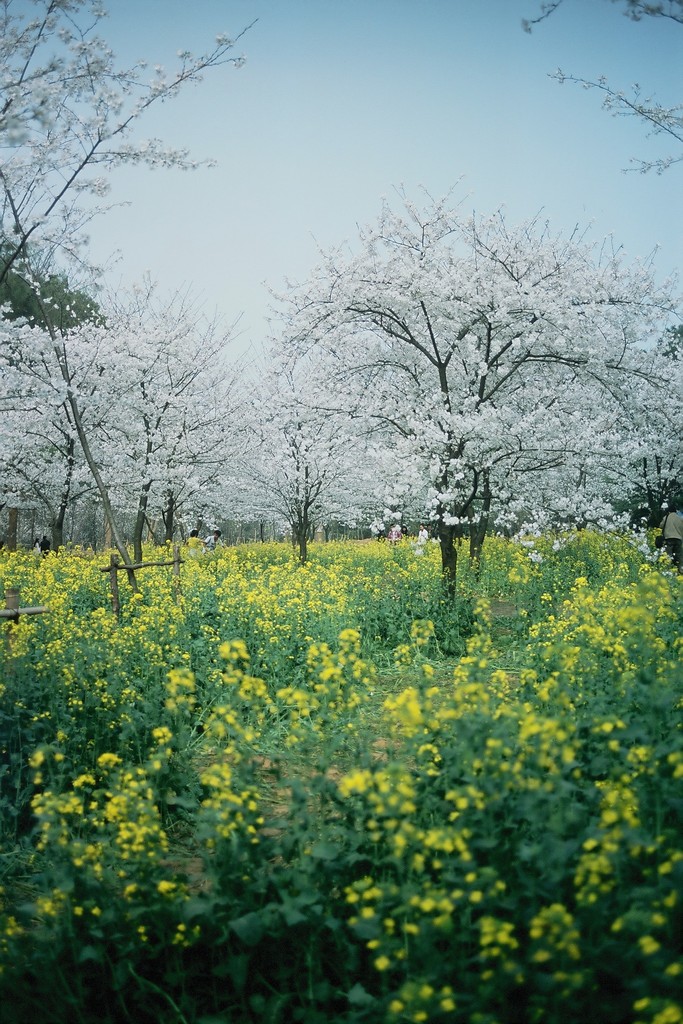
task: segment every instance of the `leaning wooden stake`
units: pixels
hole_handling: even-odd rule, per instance
[[[120,613],[120,604],[117,573],[119,566],[119,556],[111,553],[110,560],[110,565],[108,570],[110,575],[110,584],[112,604],[112,609],[117,618]]]
[[[110,554],[110,563],[100,571],[110,573],[110,585],[112,600],[112,608],[115,614],[119,617],[120,609],[120,604],[117,573],[125,570],[130,581],[132,578],[134,592],[138,592],[135,577],[135,570],[150,567],[156,567],[173,566],[174,584],[176,591],[176,600],[179,594],[179,579],[180,565],[184,562],[180,557],[180,546],[174,545],[174,557],[172,561],[125,563],[121,564],[119,556],[114,554]]]

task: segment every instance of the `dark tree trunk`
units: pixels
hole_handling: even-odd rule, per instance
[[[63,545],[64,539],[64,524],[71,495],[71,490],[75,461],[75,438],[69,437],[67,443],[67,469],[60,496],[59,506],[51,524],[52,548],[56,553]]]
[[[292,533],[293,543],[298,549],[299,560],[301,564],[305,564],[307,560],[308,544],[310,524],[308,514],[308,510],[305,506],[297,511],[296,519],[292,524]]]
[[[307,560],[308,542],[308,527],[303,525],[300,521],[293,525],[293,545],[298,549],[298,556],[301,564],[305,564]]]
[[[134,561],[138,562],[142,562],[142,540],[146,517],[151,481],[147,481],[143,486],[140,493],[133,534]]]
[[[456,528],[440,523],[438,530],[441,554],[442,568],[442,580],[447,593],[450,597],[454,597],[456,592],[457,564]]]
[[[64,538],[64,524],[67,508],[66,504],[61,503],[58,511],[51,524],[52,550],[56,552],[63,546]]]
[[[167,493],[167,498],[166,505],[162,513],[162,517],[164,522],[165,532],[164,538],[166,542],[172,542],[175,529],[175,507],[176,509],[174,494],[170,489]]]
[[[147,516],[146,522],[148,537],[151,537],[152,542],[155,546],[159,546],[160,541],[157,535],[156,529],[156,525],[157,525],[155,520],[151,520]]]
[[[8,521],[7,544],[7,548],[11,551],[17,551],[18,533],[19,511],[17,507],[10,507],[8,510]]]
[[[470,560],[477,564],[477,572],[483,546],[490,522],[491,492],[488,471],[483,476],[482,503],[481,514],[477,523],[472,523],[470,530]]]

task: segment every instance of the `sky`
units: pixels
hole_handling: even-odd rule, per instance
[[[520,21],[537,16],[541,0],[192,0],[108,0],[109,17],[99,29],[124,65],[140,57],[171,69],[181,48],[203,53],[221,31],[234,36],[250,25],[234,51],[247,57],[244,67],[211,70],[203,82],[155,110],[140,124],[140,135],[187,147],[196,159],[213,158],[217,166],[187,172],[126,167],[112,175],[111,202],[131,204],[115,208],[90,226],[91,251],[96,261],[110,261],[105,279],[112,288],[128,287],[148,273],[163,295],[187,289],[206,312],[236,323],[234,353],[258,351],[273,331],[271,293],[306,278],[318,261],[319,251],[355,239],[359,227],[377,219],[384,196],[398,204],[398,189],[418,200],[422,187],[437,198],[451,189],[465,211],[486,215],[503,208],[509,225],[542,213],[557,233],[585,227],[596,242],[611,235],[629,259],[647,256],[658,246],[655,264],[660,279],[683,268],[683,162],[663,174],[626,172],[632,158],[649,159],[675,151],[633,118],[614,118],[603,110],[598,92],[549,78],[557,68],[588,80],[603,74],[614,87],[629,90],[634,81],[666,106],[683,100],[683,26],[661,19],[628,20],[619,4],[601,0],[569,0],[527,35]]]

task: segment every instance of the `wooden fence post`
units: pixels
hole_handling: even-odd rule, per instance
[[[111,553],[110,560],[110,567],[109,571],[110,579],[110,585],[112,601],[112,609],[117,618],[120,614],[120,605],[117,573],[119,562],[119,556]]]
[[[16,551],[18,542],[18,528],[19,510],[15,507],[10,507],[8,511],[7,547],[9,551]]]
[[[180,593],[180,565],[184,562],[180,555],[180,546],[175,544],[173,561],[126,563],[122,564],[118,555],[111,553],[108,566],[102,567],[100,571],[109,573],[112,604],[112,610],[116,616],[120,618],[120,603],[117,572],[125,570],[134,585],[132,589],[135,593],[139,593],[135,578],[135,570],[148,567],[163,566],[173,566],[173,582],[177,601]]]

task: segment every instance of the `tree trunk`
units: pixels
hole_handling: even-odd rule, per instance
[[[307,560],[308,532],[307,530],[301,530],[298,538],[299,560],[301,564],[305,564]]]
[[[164,538],[165,542],[172,542],[175,530],[175,503],[173,491],[169,490],[167,496],[166,506],[162,513],[165,530]]]
[[[140,493],[133,534],[134,560],[138,562],[142,562],[142,537],[146,519],[146,515],[151,484],[151,480],[145,483],[142,488]]]
[[[51,524],[52,551],[57,552],[63,545],[64,529],[64,525],[67,509],[67,505],[61,501],[58,511]]]
[[[491,496],[490,481],[488,471],[483,474],[482,510],[478,522],[470,526],[470,549],[469,553],[471,562],[476,563],[476,569],[478,570],[483,544],[488,530],[490,519]]]
[[[441,554],[442,570],[442,580],[447,593],[451,597],[455,597],[456,590],[457,568],[456,527],[440,523],[438,530]]]
[[[307,556],[309,525],[310,525],[306,508],[298,510],[296,520],[292,522],[292,535],[294,546],[298,548],[299,560],[301,564],[305,564],[307,560]]]
[[[146,517],[146,523],[148,535],[152,542],[155,546],[159,546],[160,542],[157,535],[156,529],[157,525],[157,521],[154,519],[149,519],[149,517]]]
[[[75,463],[75,440],[74,436],[69,436],[67,443],[67,463],[66,472],[61,491],[58,509],[51,523],[52,545],[52,550],[56,552],[63,546],[64,523],[71,495],[71,487]]]
[[[8,521],[7,546],[10,551],[17,551],[18,532],[19,510],[15,507],[10,507],[8,510]]]

